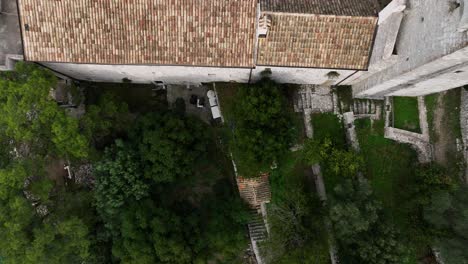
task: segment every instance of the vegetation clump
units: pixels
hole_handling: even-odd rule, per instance
[[[258,175],[259,171],[268,171],[270,166],[282,156],[286,153],[293,141],[294,131],[292,120],[286,106],[286,101],[282,93],[281,87],[267,76],[266,74],[260,82],[250,86],[242,87],[236,96],[236,102],[233,106],[233,128],[234,136],[232,144],[236,160],[243,176],[252,177]]]
[[[57,80],[51,73],[32,64],[18,63],[16,72],[6,73],[0,83],[0,172],[0,253],[2,263],[179,263],[242,263],[242,253],[247,246],[244,225],[247,217],[244,205],[234,191],[229,179],[231,169],[222,162],[225,155],[209,136],[214,131],[195,118],[187,116],[181,111],[165,108],[158,112],[131,113],[126,102],[109,91],[87,105],[87,113],[79,118],[72,117],[48,95],[55,88]],[[73,179],[74,170],[70,180],[63,165],[88,164],[92,169],[92,184],[83,185]]]

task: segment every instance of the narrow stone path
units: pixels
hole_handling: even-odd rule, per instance
[[[462,134],[464,152],[465,162],[465,181],[468,185],[468,91],[464,88],[462,88],[461,95],[461,101],[460,118],[460,122]]]
[[[324,206],[326,205],[327,198],[325,185],[321,171],[321,168],[319,164],[315,164],[311,167],[314,174],[314,178],[316,190],[320,200],[323,202]],[[334,239],[332,228],[330,221],[325,220],[325,225],[327,232],[329,247],[329,253],[332,264],[336,264],[339,263],[338,258],[336,243]],[[308,133],[308,138],[313,138],[313,128],[311,122],[311,118],[304,118],[304,126],[306,127],[306,131],[312,131],[309,135]],[[310,117],[310,113],[306,113],[309,115]],[[308,111],[303,111],[306,112]]]

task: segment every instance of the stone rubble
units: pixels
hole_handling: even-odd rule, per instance
[[[331,92],[331,87],[327,86],[309,85],[301,85],[301,88],[299,89],[294,97],[294,108],[295,112],[302,112],[307,110],[311,113],[315,113],[334,112],[334,107],[333,96]]]

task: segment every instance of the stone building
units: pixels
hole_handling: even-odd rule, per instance
[[[378,3],[374,0],[176,0],[155,1],[147,0],[130,1],[126,0],[104,1],[78,0],[18,0],[19,13],[25,60],[39,63],[55,71],[76,79],[109,82],[121,82],[124,78],[139,83],[195,84],[219,81],[250,82],[260,78],[260,73],[269,67],[277,81],[285,83],[312,84],[337,84],[356,72],[367,70],[377,25]]]
[[[438,92],[462,86],[468,84],[468,1],[464,0],[395,0],[379,13],[378,31],[372,53],[370,65],[367,72],[357,72],[341,84],[353,85],[353,92],[356,97],[381,99],[385,96],[420,96]]]
[[[10,70],[14,68],[14,63],[19,60],[22,60],[22,55],[23,51],[17,10],[16,1],[12,0],[2,0],[0,3],[0,71]]]
[[[196,84],[221,81],[250,82],[258,80],[261,72],[268,68],[274,72],[273,78],[282,83],[340,85],[352,85],[354,96],[359,98],[382,99],[386,96],[418,96],[438,92],[468,84],[468,4],[468,0],[393,0],[387,7],[380,11],[376,0],[198,0],[163,0],[159,1],[139,0],[128,4],[127,0],[103,1],[78,0],[3,0],[0,16],[0,36],[3,43],[0,47],[0,70],[11,69],[13,61],[21,59],[39,63],[61,74],[80,80],[119,82],[126,79],[139,83]]]

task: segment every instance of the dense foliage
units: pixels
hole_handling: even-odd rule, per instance
[[[462,187],[452,192],[444,191],[434,192],[431,197],[430,202],[424,209],[424,219],[436,229],[442,231],[436,239],[435,244],[436,250],[440,251],[442,257],[445,263],[451,264],[460,263],[468,263],[468,254],[466,250],[466,246],[468,242],[468,188]]]
[[[143,162],[143,170],[147,178],[151,178],[156,182],[171,182],[177,180],[181,180],[185,177],[193,175],[194,171],[194,165],[197,159],[203,158],[206,153],[207,134],[204,130],[205,128],[200,121],[190,117],[185,117],[171,112],[167,112],[162,114],[151,114],[144,116],[137,121],[136,127],[131,134],[131,137]]]
[[[291,117],[286,107],[286,102],[282,92],[281,87],[265,75],[261,81],[253,85],[243,87],[239,92],[236,98],[236,102],[233,106],[234,120],[234,139],[233,146],[236,156],[236,161],[239,165],[241,172],[244,176],[257,176],[259,170],[266,170],[282,155],[287,151],[293,140],[294,130]]]
[[[2,91],[0,94],[0,131],[5,139],[11,140],[12,144],[17,147],[23,145],[27,145],[32,152],[40,154],[54,153],[58,155],[67,155],[77,158],[82,158],[87,156],[87,141],[85,137],[79,133],[77,119],[67,116],[63,110],[49,96],[49,92],[56,86],[56,79],[51,73],[29,64],[19,63],[15,72],[0,80],[0,86]]]
[[[319,163],[325,166],[332,177],[355,178],[360,170],[363,168],[364,161],[362,157],[353,151],[343,149],[336,147],[336,144],[328,137],[320,141],[318,140],[307,140],[304,149],[304,159],[307,164],[312,165]]]
[[[75,159],[85,158],[88,154],[88,141],[79,131],[78,120],[67,115],[49,96],[50,90],[55,88],[56,80],[52,74],[30,64],[18,63],[16,72],[5,74],[0,81],[0,142],[3,142],[0,166],[0,237],[0,253],[5,263],[78,263],[90,258],[92,242],[88,225],[91,221],[74,206],[73,200],[83,200],[82,205],[91,206],[88,200],[73,197],[80,189],[69,190],[68,195],[60,197],[56,195],[63,190],[63,186],[56,186],[55,182],[48,178],[46,168],[51,157],[60,156]]]
[[[226,263],[241,262],[242,252],[247,247],[244,227],[246,216],[244,205],[235,193],[228,177],[230,168],[218,161],[225,155],[209,139],[210,129],[195,118],[185,116],[182,106],[176,111],[166,109],[162,112],[137,115],[129,113],[127,105],[111,93],[103,94],[86,107],[87,113],[79,118],[72,117],[48,95],[55,88],[57,81],[51,73],[31,64],[19,63],[16,72],[5,74],[0,83],[0,200],[0,256],[2,263]],[[71,162],[74,166],[95,167],[91,172],[96,180],[87,185],[66,177],[62,164]]]
[[[369,184],[366,179],[353,180],[347,180],[335,187],[330,209],[330,218],[332,222],[335,236],[340,246],[341,255],[347,260],[347,263],[374,263],[378,264],[391,263],[403,263],[406,256],[405,249],[399,241],[398,233],[393,226],[386,221],[383,216],[381,204],[372,196],[372,192]]]
[[[324,227],[324,217],[326,213],[322,208],[322,204],[319,200],[309,180],[304,173],[304,169],[308,166],[303,161],[300,152],[287,154],[278,165],[278,168],[272,171],[270,177],[272,192],[272,201],[268,206],[268,223],[270,228],[269,239],[265,245],[265,255],[269,263],[300,263],[329,264],[328,242]]]
[[[205,136],[207,128],[193,118],[168,111],[146,114],[138,119],[127,141],[117,140],[115,145],[107,149],[101,162],[97,165],[96,198],[98,210],[105,222],[112,245],[112,255],[123,263],[205,263],[209,260],[236,260],[245,245],[245,239],[242,227],[246,220],[243,205],[230,189],[222,186],[230,186],[222,180],[222,185],[216,187],[216,193],[205,193],[199,202],[194,202],[192,197],[200,194],[193,193],[185,188],[196,188],[196,183],[187,185],[187,177],[194,177],[197,164],[208,158],[207,151],[208,138]]]

